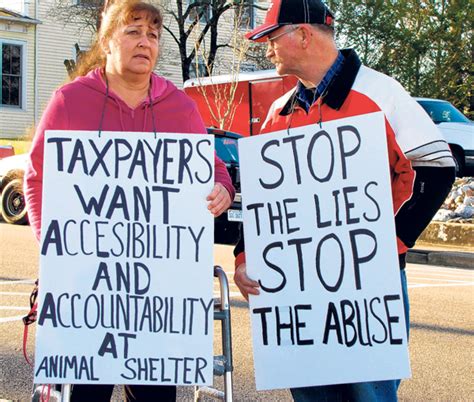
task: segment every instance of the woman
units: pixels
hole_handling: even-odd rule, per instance
[[[124,0],[111,5],[105,10],[95,45],[82,62],[78,70],[78,78],[56,91],[43,115],[32,144],[30,162],[25,175],[25,192],[30,223],[38,240],[40,239],[43,168],[44,130],[82,130],[194,133],[206,133],[205,128],[194,103],[169,81],[153,73],[159,52],[159,42],[162,25],[162,14],[153,6],[138,0]],[[217,217],[229,207],[234,196],[234,190],[224,163],[215,156],[215,185],[208,197],[208,209]],[[129,386],[126,392],[128,400],[176,400],[176,386]],[[114,386],[107,385],[75,385],[71,400],[109,400]]]

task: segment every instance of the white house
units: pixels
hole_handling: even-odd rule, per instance
[[[30,17],[22,8],[20,12],[15,12],[2,7],[2,2],[0,2],[0,80],[2,84],[1,90],[0,117],[0,135],[7,134],[12,137],[22,135],[27,127],[33,124],[38,106],[36,94],[38,90],[37,84],[37,66],[36,59],[37,51],[36,44],[37,26],[41,23],[38,19]]]
[[[51,15],[57,0],[0,0],[0,80],[2,87],[0,109],[0,138],[21,138],[30,132],[38,122],[44,109],[54,90],[68,80],[64,59],[75,59],[76,55],[75,46],[76,42],[82,49],[89,49],[93,36],[91,32],[75,24],[66,24]],[[182,87],[181,67],[178,49],[170,35],[164,31],[161,44],[161,57],[157,67],[157,72],[174,82],[178,87]],[[232,33],[233,13],[229,12],[221,17],[219,38],[225,43]],[[230,58],[230,51],[217,53],[222,60],[219,64],[225,66]],[[165,24],[174,24],[169,16],[165,15]],[[70,0],[72,5],[80,6],[81,0]],[[256,16],[251,15],[249,19],[251,26],[255,23]],[[173,4],[173,0],[164,0],[168,4]],[[263,16],[259,11],[258,20]]]

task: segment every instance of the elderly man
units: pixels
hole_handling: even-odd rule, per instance
[[[267,56],[275,66],[278,73],[295,75],[299,80],[295,88],[274,102],[263,126],[262,133],[283,130],[290,132],[291,128],[380,111],[385,114],[388,148],[402,287],[408,329],[408,298],[405,271],[405,258],[407,249],[412,247],[437,210],[448,193],[454,179],[454,163],[448,146],[429,117],[401,86],[393,79],[362,65],[355,51],[350,49],[339,50],[334,39],[334,16],[324,3],[318,0],[273,0],[263,24],[246,35],[249,40],[268,42]],[[397,401],[398,380],[364,383],[335,385],[291,389],[295,401]],[[244,243],[242,238],[235,249],[236,261],[235,282],[244,296],[259,294],[258,283],[247,276],[245,260]]]

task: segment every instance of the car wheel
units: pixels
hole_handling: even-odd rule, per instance
[[[463,152],[457,149],[451,149],[452,153],[455,164],[455,168],[456,176],[459,177],[463,177],[464,173],[464,157]]]
[[[23,190],[22,181],[21,179],[15,179],[8,183],[3,190],[1,198],[1,203],[2,209],[1,213],[5,222],[12,224],[27,224],[27,213]]]

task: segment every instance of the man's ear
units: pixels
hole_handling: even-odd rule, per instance
[[[301,44],[304,49],[306,49],[309,45],[312,39],[313,33],[313,32],[307,24],[303,24],[298,27],[300,27],[299,32]]]

